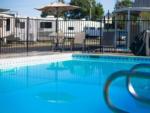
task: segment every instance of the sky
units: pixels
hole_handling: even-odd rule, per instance
[[[40,12],[34,9],[34,8],[38,8],[42,6],[47,5],[49,3],[55,2],[57,0],[0,0],[0,8],[5,8],[10,9],[13,13],[17,13],[16,12],[21,16],[25,16],[36,17],[40,16]],[[102,5],[103,3],[103,6],[106,14],[109,11],[107,10],[113,11],[115,2],[117,0],[97,0],[98,3],[99,1]],[[69,0],[65,0],[65,2],[69,3],[71,1]]]

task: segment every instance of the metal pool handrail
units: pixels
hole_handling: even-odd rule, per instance
[[[140,102],[145,103],[150,105],[150,99],[146,98],[142,96],[139,96],[137,92],[135,91],[131,81],[131,76],[127,76],[126,82],[128,89],[128,90],[132,97]],[[139,71],[137,70],[139,69],[146,68],[150,69],[150,64],[137,64],[139,65],[135,65],[131,70],[131,72]],[[149,77],[150,80],[150,72],[148,77]]]
[[[112,104],[112,103],[109,97],[109,91],[111,83],[118,78],[123,77],[128,77],[128,78],[132,76],[133,78],[137,78],[150,79],[150,75],[149,77],[150,74],[146,72],[138,72],[124,71],[120,71],[113,73],[107,80],[107,81],[104,88],[104,99],[106,103],[111,110],[116,113],[128,113],[128,112],[119,108]],[[129,92],[131,91],[128,89],[128,84],[127,87],[126,87]]]

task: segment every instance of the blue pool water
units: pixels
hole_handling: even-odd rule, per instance
[[[9,70],[1,70],[0,75],[0,113],[112,113],[107,106],[104,101],[103,94],[104,82],[105,84],[107,78],[114,72],[121,70],[128,70],[136,64],[145,62],[150,64],[150,60],[144,59],[129,59],[131,58],[122,59],[118,57],[118,59],[104,57],[100,58],[96,57],[74,57],[73,59],[68,61],[44,64],[33,66],[29,66],[11,69]],[[113,103],[118,106],[118,107],[131,113],[150,113],[150,106],[140,103],[134,100],[128,93],[125,87],[125,78],[121,78],[112,84],[110,93]],[[141,82],[135,87],[145,95],[150,95],[150,82],[146,80],[141,81],[137,79],[136,82]]]

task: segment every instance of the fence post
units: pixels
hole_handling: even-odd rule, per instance
[[[2,41],[2,37],[0,35],[0,56],[1,54],[1,49]],[[3,29],[3,28],[2,27],[2,29]]]
[[[99,33],[100,37],[99,35],[100,41],[99,39],[100,42],[99,48],[100,46],[100,52],[103,52],[103,47],[102,43],[103,33],[104,22],[103,19],[100,19],[99,23],[100,21],[100,30],[99,31],[100,35]]]
[[[26,46],[27,55],[28,57],[29,46],[29,42],[28,44],[29,40],[28,41],[29,37],[29,23],[30,19],[31,18],[27,17],[27,21],[26,34]]]
[[[127,19],[128,23],[127,27],[128,33],[128,45],[127,46],[129,50],[130,47],[130,43],[131,45],[130,40],[131,36],[130,38],[131,26],[131,16],[130,18],[131,13],[129,9],[128,11],[128,21]]]
[[[3,27],[4,29],[3,24],[4,19],[5,18],[1,17],[1,22],[0,23],[1,25],[0,26],[2,27],[0,31],[0,56],[2,52],[1,50],[2,46],[3,33]]]
[[[117,47],[117,35],[118,29],[117,24],[118,26],[118,21],[119,21],[117,17],[117,14],[115,14],[115,20],[114,18],[115,24],[115,50]]]

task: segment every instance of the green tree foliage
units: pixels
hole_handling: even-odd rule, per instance
[[[115,7],[115,9],[117,9],[125,7],[131,7],[133,2],[130,0],[120,0],[122,1],[117,1]]]
[[[42,12],[41,15],[41,17],[45,18],[48,14],[49,16],[49,13],[47,12]]]
[[[103,7],[101,4],[102,3],[96,3],[96,1],[94,0],[71,0],[70,4],[73,5],[79,6],[81,8],[73,11],[70,11],[68,15],[69,15],[69,18],[76,19],[86,18],[90,18],[90,11],[91,13],[91,19],[94,20],[99,19],[102,15],[103,17],[104,12]]]
[[[104,12],[103,7],[100,3],[98,3],[95,8],[95,16],[94,14],[95,17],[94,18],[98,19],[103,16]]]

